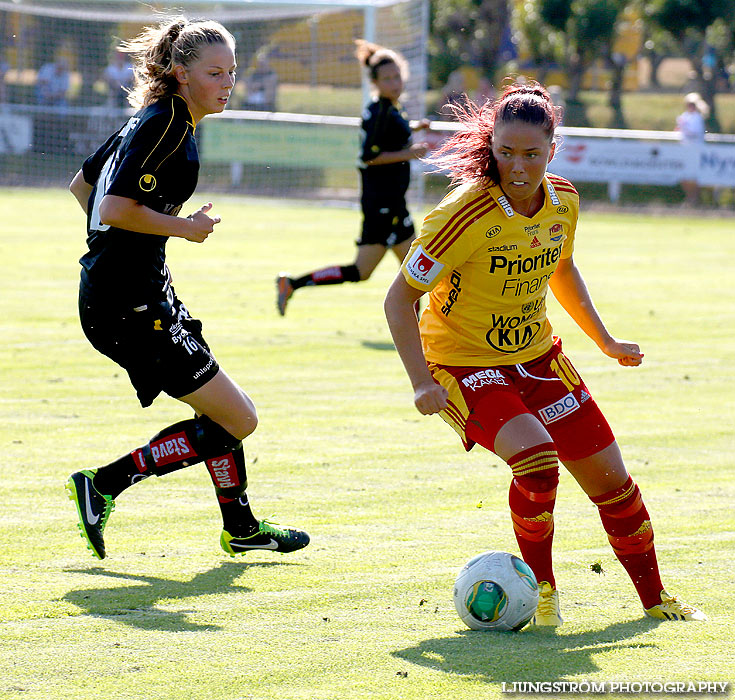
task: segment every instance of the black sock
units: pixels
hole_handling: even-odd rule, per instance
[[[238,499],[228,499],[218,495],[218,501],[222,515],[223,523],[223,528],[231,535],[235,537],[245,537],[254,533],[258,528],[258,520],[254,517],[249,504],[247,493],[243,493]]]
[[[222,454],[224,449],[241,443],[205,415],[178,422],[165,428],[154,436],[149,442],[109,464],[98,469],[93,481],[95,488],[101,493],[116,498],[121,492],[135,483],[152,475],[161,476],[198,463],[210,454]]]
[[[345,282],[356,282],[360,281],[360,273],[355,264],[345,266],[330,266],[312,272],[295,279],[291,278],[291,283],[294,289],[298,289],[305,286],[315,286],[341,284]]]
[[[143,473],[137,467],[132,454],[127,454],[107,465],[98,469],[92,483],[99,493],[110,496],[114,499],[123,491],[133,484],[150,476],[150,471]]]

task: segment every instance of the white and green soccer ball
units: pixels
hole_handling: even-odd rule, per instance
[[[535,613],[538,601],[538,585],[532,569],[521,559],[509,553],[496,551],[489,551],[478,555],[469,560],[458,574],[454,587],[453,596],[456,609],[460,617],[467,626],[475,630],[486,630],[513,631],[521,629]]]

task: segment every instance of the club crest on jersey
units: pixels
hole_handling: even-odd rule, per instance
[[[577,410],[581,406],[572,392],[550,405],[539,410],[542,421],[547,425],[556,421]]]
[[[515,212],[507,199],[505,195],[501,195],[496,200],[508,217],[513,217]]]
[[[556,242],[560,241],[563,237],[563,228],[562,224],[558,223],[549,228],[550,239],[552,242]]]
[[[560,206],[560,200],[554,189],[553,185],[548,181],[547,187],[549,194],[550,201],[553,206]]]
[[[156,178],[150,174],[145,174],[140,177],[139,182],[139,186],[142,191],[147,192],[151,192],[156,188],[157,184]]]
[[[444,264],[436,260],[423,250],[422,246],[419,245],[407,263],[406,269],[410,276],[418,282],[424,285],[430,285],[444,267]]]

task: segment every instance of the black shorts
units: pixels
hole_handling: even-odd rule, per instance
[[[363,222],[361,236],[357,242],[357,246],[376,244],[391,247],[410,239],[414,236],[414,224],[404,200],[387,205],[381,205],[371,199],[363,198],[362,204],[363,214]]]
[[[112,311],[80,295],[79,300],[79,311],[82,329],[93,347],[125,369],[143,407],[149,407],[162,390],[175,399],[194,392],[215,376],[220,368],[202,335],[202,324],[190,316],[183,304],[173,295],[173,303],[159,301],[136,309]]]

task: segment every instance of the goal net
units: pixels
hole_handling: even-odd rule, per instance
[[[410,73],[403,104],[411,120],[423,117],[427,76],[426,57],[429,0],[313,0],[308,3],[285,0],[196,2],[176,1],[176,11],[168,11],[163,4],[128,0],[0,0],[0,186],[54,186],[66,184],[84,159],[132,113],[121,88],[131,76],[126,57],[114,51],[120,41],[135,36],[142,28],[179,13],[193,19],[208,18],[222,22],[238,40],[238,81],[226,113],[205,119],[197,129],[204,187],[279,196],[353,197],[359,180],[355,170],[359,135],[359,116],[370,95],[364,73],[354,56],[354,39],[364,38],[400,51],[409,62]]]

